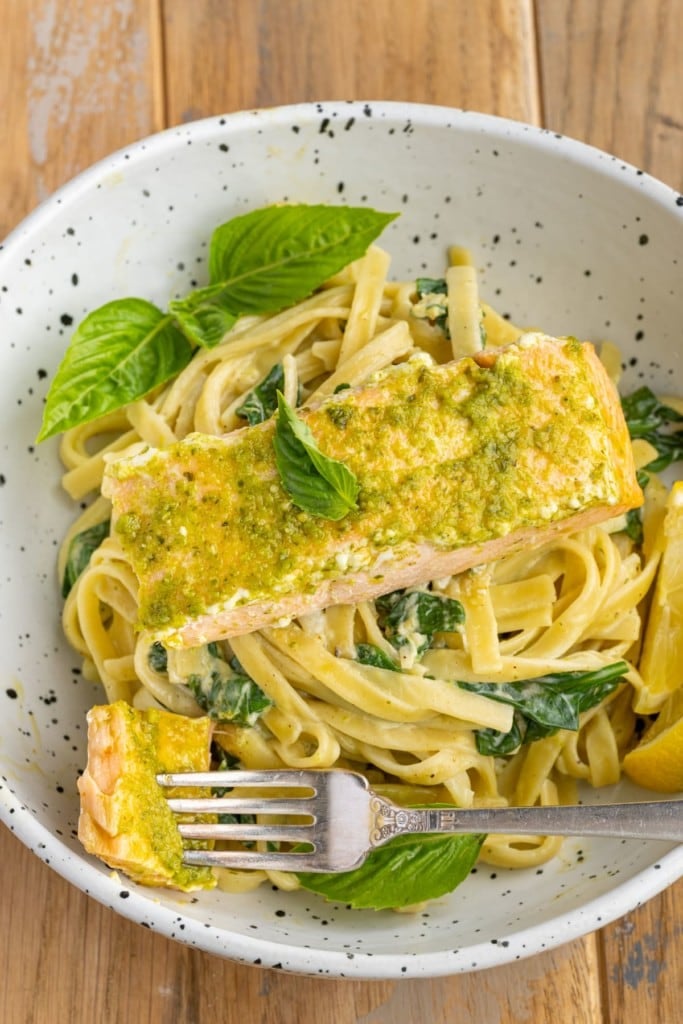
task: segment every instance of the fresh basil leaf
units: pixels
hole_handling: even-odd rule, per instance
[[[187,337],[200,346],[211,348],[220,343],[240,315],[271,313],[296,303],[309,295],[331,275],[364,253],[371,242],[395,216],[362,208],[293,205],[260,209],[233,219],[215,230],[212,237],[209,261],[211,284],[171,303],[169,308]]]
[[[329,900],[349,905],[355,909],[388,909],[405,907],[440,897],[456,888],[467,876],[477,860],[484,836],[476,834],[454,835],[427,834],[423,835],[404,835],[371,852],[361,866],[351,871],[336,873],[297,873],[301,887],[318,894]]]
[[[650,388],[644,386],[620,400],[631,439],[642,438],[651,444],[658,452],[658,457],[642,468],[646,473],[661,472],[673,463],[683,459],[683,433],[672,429],[672,424],[683,423],[683,416],[672,408],[660,402]]]
[[[109,534],[110,530],[110,520],[108,519],[80,532],[72,538],[69,548],[62,583],[62,597],[66,598],[79,576],[87,567],[94,552]]]
[[[360,643],[356,645],[356,659],[362,664],[368,665],[394,671],[399,671],[398,665],[380,648],[375,645],[366,643]]]
[[[191,361],[192,349],[188,341],[173,323],[172,318],[147,301],[135,298],[112,301],[92,312],[83,320],[74,333],[47,395],[42,424],[37,440],[41,441],[78,424],[88,422],[142,397],[180,372]]]
[[[247,420],[250,425],[255,425],[269,419],[275,412],[277,408],[277,392],[284,389],[284,370],[281,363],[276,363],[266,376],[246,397],[244,401],[235,411],[237,415]]]
[[[192,292],[183,299],[170,302],[169,309],[186,337],[192,342],[209,350],[219,344],[238,319],[238,312],[232,310],[226,305],[223,286],[213,285]]]
[[[397,215],[377,212],[371,208],[298,204],[266,207],[232,219],[215,230],[211,240],[209,266],[211,283],[222,288],[221,301],[228,310],[242,314],[272,312],[293,304],[307,297],[328,278],[352,261],[362,256],[370,244]]]
[[[614,691],[621,682],[628,667],[626,662],[621,661],[597,670],[547,674],[538,678],[506,684],[458,682],[460,687],[514,707],[516,713],[510,733],[497,733],[489,729],[477,731],[477,745],[480,753],[509,753],[523,743],[528,743],[552,735],[559,729],[578,730],[580,713],[593,707]]]
[[[277,468],[284,487],[295,505],[313,515],[332,520],[339,520],[356,507],[359,485],[357,479],[344,463],[326,456],[320,451],[311,430],[296,414],[286,401],[282,393],[277,392],[278,408],[274,441]]]
[[[455,632],[465,620],[465,612],[462,604],[457,600],[428,591],[418,590],[399,590],[375,599],[379,625],[389,642],[397,648],[414,643],[418,657],[431,646],[435,632]]]
[[[189,362],[196,344],[210,349],[220,342],[242,313],[270,313],[300,301],[346,264],[363,255],[368,246],[397,215],[380,213],[368,208],[295,205],[256,210],[222,225],[213,234],[210,255],[211,284],[171,303],[168,315],[144,299],[128,298],[111,302],[90,313],[77,328],[48,392],[38,441],[106,414],[144,396],[179,373]]]

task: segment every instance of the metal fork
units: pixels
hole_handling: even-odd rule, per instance
[[[261,842],[265,849],[187,849],[183,855],[186,865],[315,872],[345,872],[361,865],[370,852],[395,837],[411,833],[478,833],[629,837],[683,842],[683,799],[611,804],[481,808],[402,808],[374,792],[362,775],[347,770],[326,770],[285,770],[202,772],[157,775],[157,780],[162,787],[209,787],[231,792],[211,797],[171,797],[166,801],[172,810],[182,814],[272,816],[286,818],[284,822],[179,823],[178,828],[184,840],[230,840],[250,844]],[[288,791],[284,795],[240,794],[245,787]],[[288,844],[284,850],[267,844]]]

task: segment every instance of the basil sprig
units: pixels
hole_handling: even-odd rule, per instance
[[[378,212],[368,207],[340,207],[325,205],[286,205],[266,207],[235,218],[217,228],[212,237],[209,258],[211,284],[221,283],[226,307],[242,314],[258,314],[282,309],[307,297],[328,278],[353,260],[362,256],[370,244],[397,215]]]
[[[298,873],[297,877],[302,887],[318,894],[329,900],[349,905],[355,909],[393,909],[409,906],[440,897],[456,888],[469,874],[477,859],[485,836],[478,834],[449,835],[428,834],[424,835],[404,835],[371,852],[361,866],[348,872],[332,873]]]
[[[209,254],[210,284],[170,303],[168,313],[140,297],[115,300],[91,312],[75,331],[47,395],[39,441],[113,411],[143,397],[178,374],[189,362],[196,346],[211,348],[218,344],[242,314],[270,314],[302,300],[352,260],[358,259],[396,215],[378,212],[369,208],[299,204],[287,206],[272,206],[237,217],[215,229]]]
[[[299,508],[316,516],[332,520],[338,520],[357,507],[356,500],[360,489],[356,476],[344,463],[324,455],[320,450],[310,429],[296,414],[278,390],[278,411],[273,442],[275,450],[276,464],[282,483],[293,503]]]
[[[236,322],[239,314],[235,312],[226,305],[223,287],[219,284],[195,290],[183,299],[171,301],[169,305],[170,312],[185,336],[192,342],[199,346],[210,349],[219,344]]]
[[[109,413],[146,394],[175,376],[188,365],[193,353],[191,344],[169,316],[147,301],[135,297],[109,302],[90,313],[76,329],[48,392],[38,441]]]

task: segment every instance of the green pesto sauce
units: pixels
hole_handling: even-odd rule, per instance
[[[208,733],[204,736],[199,724],[186,719],[177,727],[171,724],[171,715],[151,709],[141,712],[120,701],[112,706],[112,712],[125,716],[128,747],[125,763],[126,770],[119,780],[117,787],[120,832],[136,838],[138,842],[140,869],[138,876],[142,882],[150,880],[150,873],[168,878],[180,889],[195,889],[201,887],[213,887],[215,880],[212,869],[183,865],[182,860],[184,848],[175,817],[165,801],[171,791],[163,791],[156,781],[156,775],[162,771],[205,770]]]
[[[419,360],[403,365],[361,391],[340,392],[305,417],[323,454],[345,461],[361,483],[357,509],[335,523],[294,508],[280,482],[274,462],[272,421],[244,430],[235,444],[193,435],[135,469],[123,466],[121,475],[133,493],[118,510],[117,530],[141,583],[141,625],[161,631],[223,606],[228,599],[237,605],[316,589],[322,579],[369,566],[382,550],[422,541],[446,549],[480,543],[521,528],[570,515],[578,495],[582,507],[605,501],[615,490],[610,468],[595,439],[602,429],[599,412],[587,407],[586,357],[579,342],[563,345],[564,357],[572,361],[571,373],[557,371],[551,386],[535,384],[525,365],[525,351],[512,345],[488,368],[468,359],[444,366],[427,366]],[[547,467],[563,467],[552,485],[553,506],[546,510]],[[343,555],[356,552],[356,563]]]

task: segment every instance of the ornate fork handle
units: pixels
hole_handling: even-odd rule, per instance
[[[683,800],[653,801],[614,805],[570,805],[543,807],[485,808],[468,809],[450,808],[402,808],[373,794],[370,803],[370,840],[373,846],[379,846],[398,835],[413,833],[480,833],[628,837],[683,841]]]

